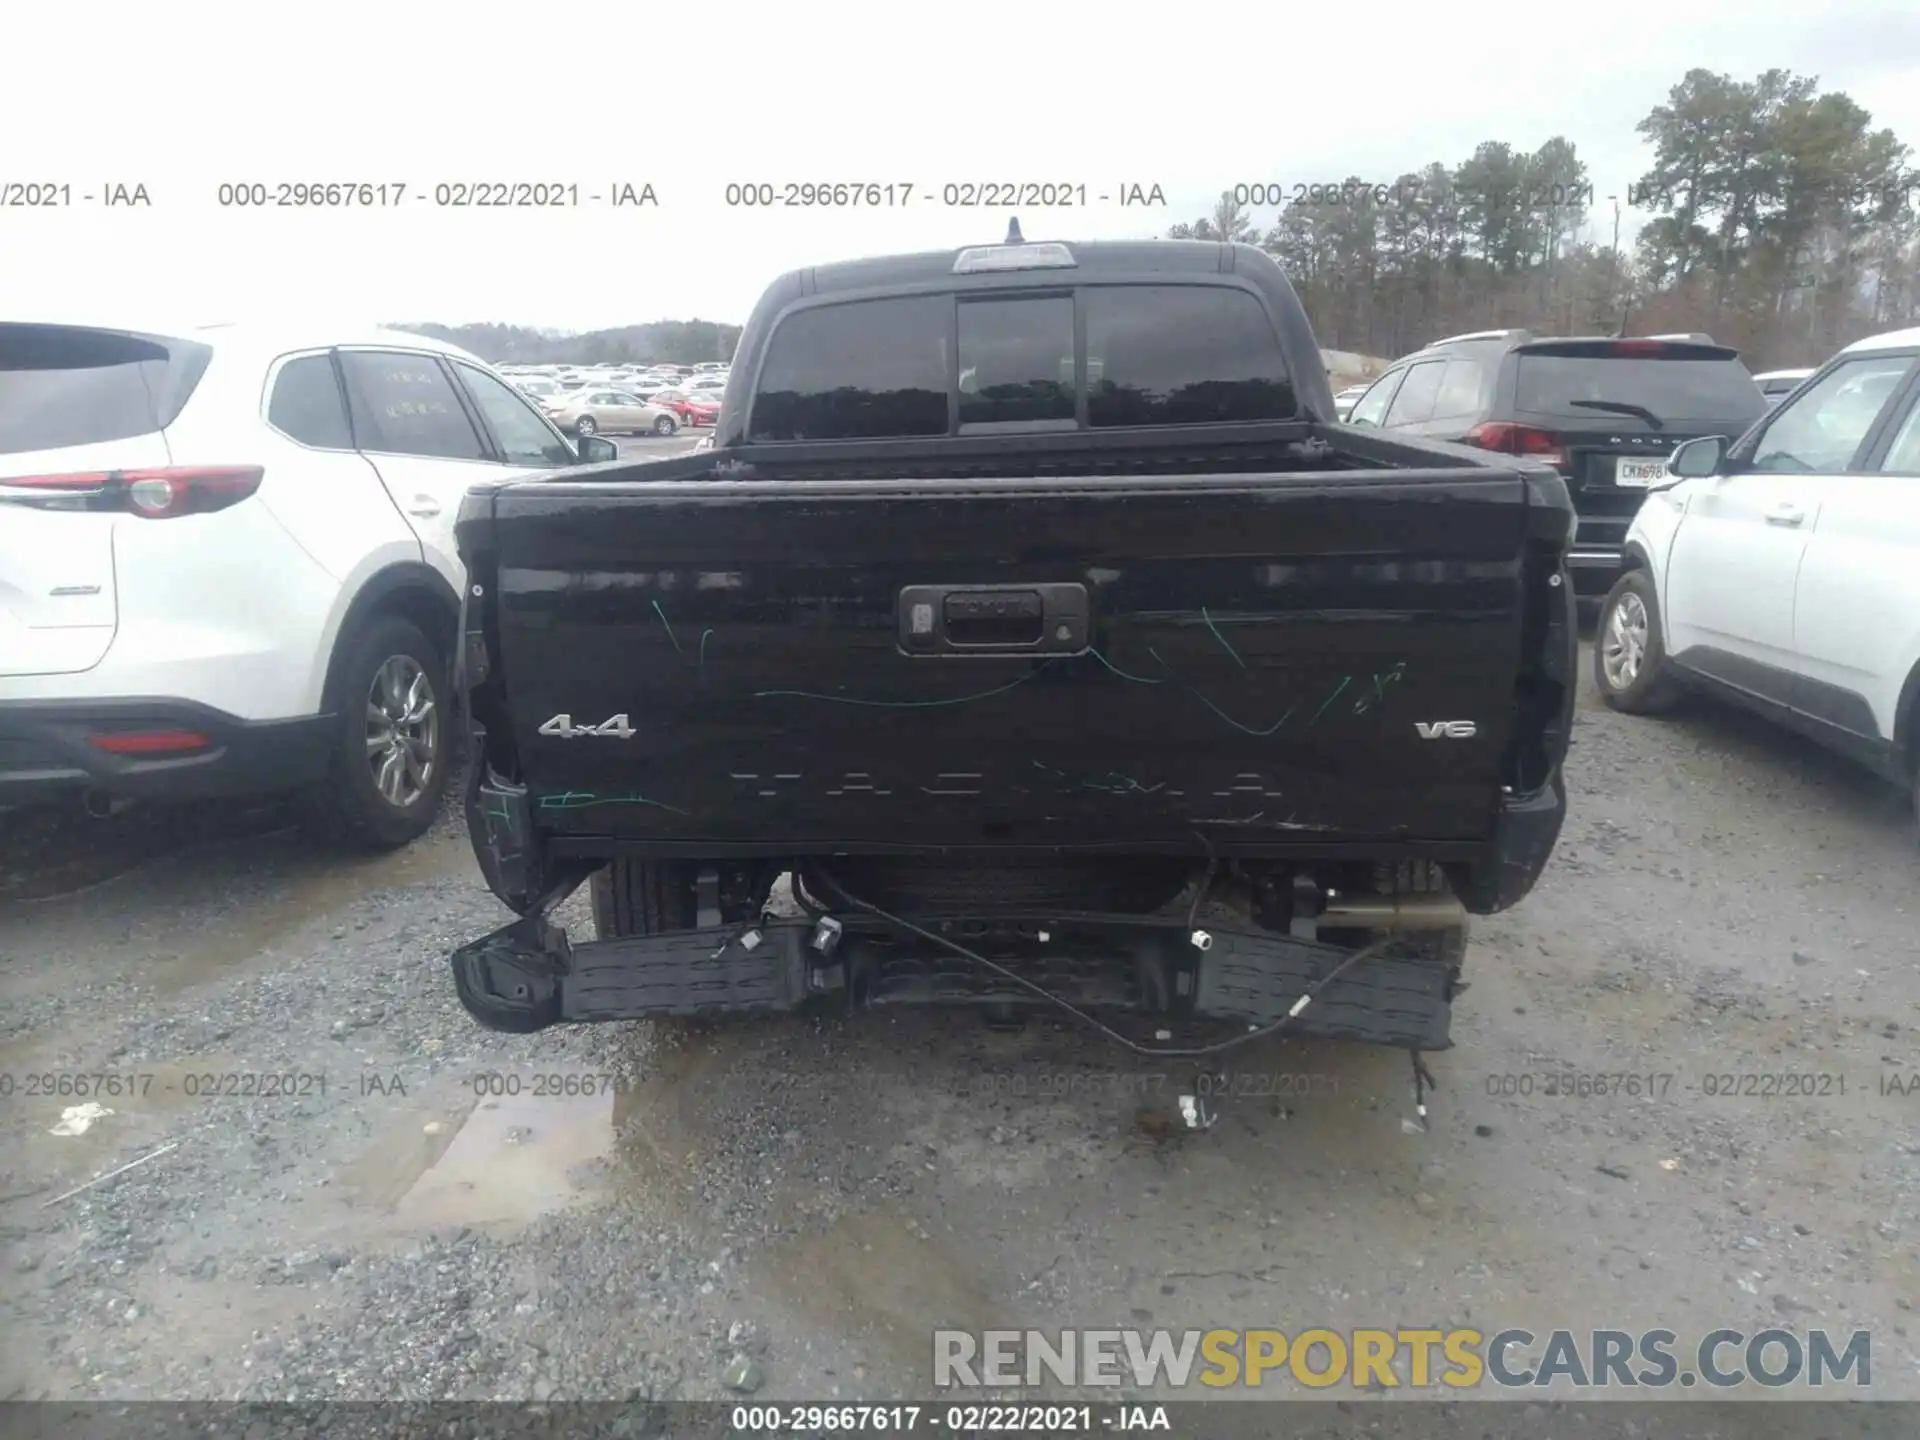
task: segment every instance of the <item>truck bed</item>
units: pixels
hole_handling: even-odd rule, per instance
[[[1508,795],[1545,782],[1570,715],[1572,629],[1556,600],[1571,511],[1550,472],[1453,446],[1389,441],[1338,426],[1303,425],[1253,446],[1212,443],[1106,452],[1083,436],[993,444],[782,446],[777,459],[748,448],[478,489],[461,512],[460,545],[483,599],[469,598],[468,687],[488,774],[523,794],[542,841],[574,854],[898,854],[963,850],[1158,853],[1469,855],[1491,835]],[[1542,627],[1568,626],[1540,666]]]

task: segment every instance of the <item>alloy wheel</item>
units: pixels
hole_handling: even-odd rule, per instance
[[[376,789],[387,803],[401,810],[412,806],[427,792],[434,778],[439,730],[439,717],[431,682],[422,666],[409,655],[391,655],[375,673],[367,698],[366,756]]]
[[[1631,687],[1639,677],[1645,659],[1649,635],[1649,617],[1641,597],[1627,590],[1619,596],[1607,615],[1601,642],[1602,666],[1609,686],[1616,691],[1623,691]]]

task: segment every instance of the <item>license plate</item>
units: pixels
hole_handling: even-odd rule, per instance
[[[1617,460],[1615,482],[1619,486],[1625,488],[1644,488],[1664,482],[1670,477],[1665,460],[1643,460],[1623,457]]]

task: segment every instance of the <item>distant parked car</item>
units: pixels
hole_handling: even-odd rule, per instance
[[[558,382],[547,377],[526,375],[514,375],[509,378],[517,389],[539,401],[564,393],[565,388]]]
[[[1347,423],[1535,458],[1552,466],[1567,480],[1578,514],[1577,540],[1568,558],[1577,595],[1590,600],[1605,596],[1620,573],[1626,530],[1651,488],[1668,479],[1666,459],[1682,441],[1714,434],[1732,441],[1768,412],[1766,401],[1736,351],[1703,337],[1547,337],[1520,330],[1474,332],[1441,340],[1394,362],[1352,407]]]
[[[1798,368],[1763,372],[1753,376],[1769,407],[1776,406],[1816,371],[1812,368]]]
[[[605,432],[653,433],[660,435],[672,435],[680,423],[672,410],[651,404],[630,392],[588,387],[547,402],[547,414],[563,429],[583,437]]]
[[[688,391],[675,387],[658,390],[648,397],[650,404],[669,410],[684,424],[693,424],[694,398]]]
[[[1334,397],[1336,416],[1342,421],[1346,420],[1354,406],[1370,386],[1371,382],[1364,382],[1346,388],[1336,393]]]
[[[722,399],[720,392],[709,390],[668,389],[656,392],[650,399],[650,403],[671,410],[684,425],[710,425],[715,423]]]
[[[725,391],[728,377],[723,373],[719,374],[708,373],[694,376],[686,380],[680,388],[695,394],[708,391],[718,394]]]

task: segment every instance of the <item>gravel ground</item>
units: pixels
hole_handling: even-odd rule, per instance
[[[1046,1022],[1004,1034],[959,1016],[668,1029],[635,1023],[507,1038],[475,1028],[454,999],[445,953],[508,918],[482,887],[456,818],[398,857],[349,863],[315,852],[272,806],[67,824],[16,812],[0,820],[0,1399],[914,1398],[930,1391],[929,1331],[941,1326],[1506,1325],[1872,1329],[1876,1394],[1920,1396],[1913,1337],[1920,1161],[1914,1099],[1882,1093],[1883,1077],[1920,1075],[1920,930],[1914,912],[1920,853],[1901,795],[1762,724],[1701,704],[1666,722],[1617,717],[1586,696],[1570,769],[1573,811],[1548,877],[1518,911],[1478,922],[1451,1052],[1435,1056],[1431,1132],[1411,1135],[1404,1055],[1285,1041],[1238,1058],[1218,1126],[1190,1135],[1164,1123],[1183,1081]],[[1662,1096],[1498,1095],[1502,1076],[1564,1071],[1671,1075]],[[1787,1072],[1845,1076],[1844,1096],[1709,1095],[1711,1076]],[[88,1099],[108,1110],[78,1134],[51,1133],[76,1103],[35,1076],[133,1076]]]

